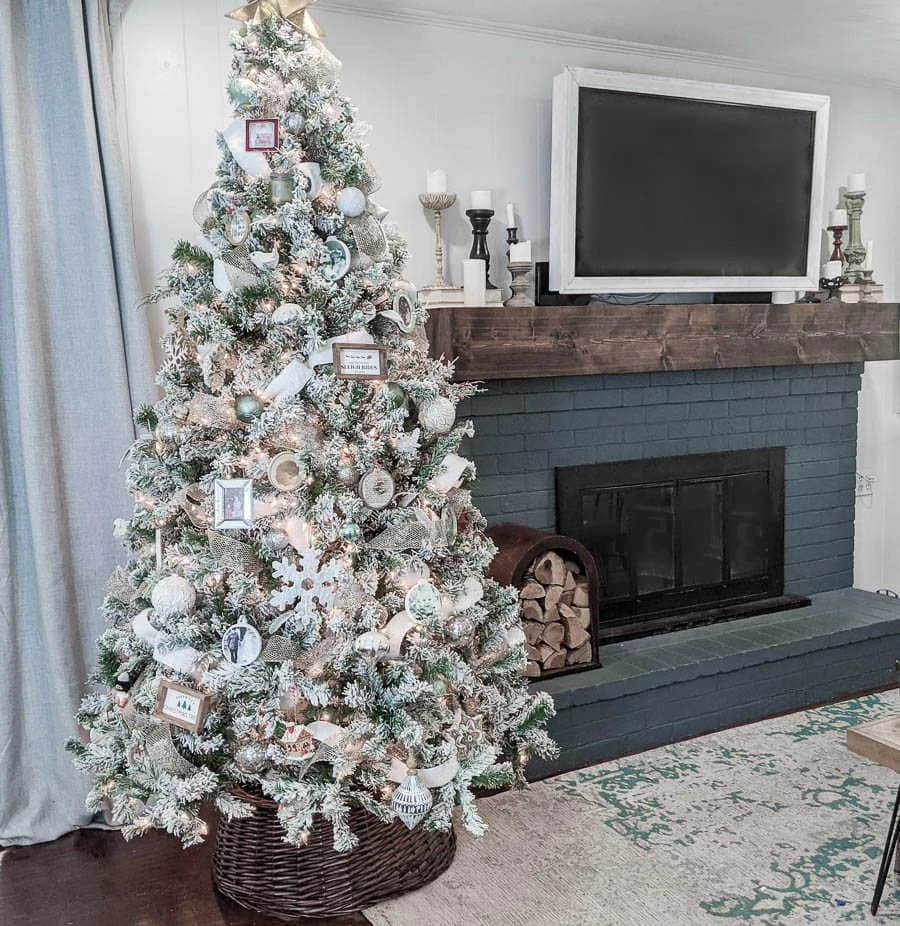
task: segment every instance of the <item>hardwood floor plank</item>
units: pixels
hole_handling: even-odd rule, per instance
[[[0,853],[0,922],[5,926],[97,926],[102,923],[147,926],[283,926],[284,921],[245,910],[217,893],[213,888],[211,872],[212,838],[202,845],[183,851],[177,840],[163,833],[153,833],[127,844],[116,831],[79,830],[51,843],[11,848]],[[291,921],[302,926],[366,926],[369,922],[361,913],[346,917]]]

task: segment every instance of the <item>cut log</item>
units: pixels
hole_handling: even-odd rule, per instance
[[[543,585],[563,585],[567,571],[562,557],[554,551],[549,551],[534,562],[533,571],[535,579]]]
[[[586,607],[576,608],[577,617],[581,626],[587,630],[590,630],[592,625],[591,614],[590,608]]]
[[[577,617],[564,619],[563,624],[565,632],[564,641],[566,647],[573,650],[578,649],[591,639],[589,634],[586,629],[581,626]]]
[[[566,665],[572,665],[590,663],[592,658],[591,644],[589,640],[577,649],[567,651],[566,656]]]
[[[531,678],[539,678],[541,674],[541,668],[537,662],[533,661],[529,661],[526,666],[524,673],[525,676]]]
[[[566,592],[574,590],[576,587],[576,581],[571,571],[567,568],[565,572],[565,575],[563,583],[563,587]]]
[[[543,621],[544,610],[537,600],[522,600],[521,607],[523,619],[530,621]]]
[[[560,622],[545,624],[542,636],[542,643],[547,644],[555,650],[559,650],[562,646],[566,633],[566,627]]]
[[[577,607],[587,607],[589,604],[589,593],[586,581],[582,584],[578,584],[573,592],[572,604]]]
[[[523,621],[522,626],[526,637],[526,641],[530,644],[537,644],[541,639],[543,632],[543,624],[530,621]]]
[[[551,585],[545,589],[544,608],[555,606],[560,602],[563,590],[561,585]]]
[[[525,600],[542,599],[546,594],[544,586],[535,581],[531,580],[526,582],[519,594],[520,599]]]
[[[578,611],[570,605],[560,602],[558,609],[561,619],[576,619],[578,616]]]
[[[560,598],[560,603],[572,605],[575,592],[575,588],[567,590],[564,590]]]
[[[536,661],[540,659],[540,653],[538,648],[526,642],[524,647],[527,658],[530,660]]]
[[[543,668],[545,671],[564,667],[567,663],[567,651],[553,652],[543,663]]]
[[[541,620],[546,623],[551,623],[559,620],[559,613],[557,608],[553,605],[545,607]]]

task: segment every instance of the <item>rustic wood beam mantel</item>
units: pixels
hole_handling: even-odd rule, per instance
[[[607,373],[690,370],[760,366],[853,362],[900,359],[900,303],[843,303],[831,301],[822,303],[714,305],[710,304],[613,306],[461,307],[431,309],[427,330],[433,356],[455,361],[456,380],[490,380]]]

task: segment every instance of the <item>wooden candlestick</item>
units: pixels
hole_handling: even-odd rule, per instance
[[[848,282],[855,283],[863,279],[866,246],[862,243],[861,232],[861,218],[866,194],[863,190],[856,192],[848,192],[844,193],[849,222],[849,241],[845,251],[847,265],[845,275]]]
[[[484,260],[486,265],[485,269],[487,284],[486,288],[493,290],[498,288],[489,280],[490,264],[490,256],[487,244],[487,238],[490,221],[495,214],[493,209],[470,209],[465,211],[470,220],[473,231],[473,244],[468,258]]]
[[[833,243],[833,250],[829,260],[834,261],[841,261],[841,264],[846,263],[846,258],[842,249],[842,235],[848,226],[844,225],[838,226],[828,226],[828,230],[832,233]]]
[[[510,285],[514,295],[503,304],[510,307],[531,307],[535,305],[534,300],[528,292],[530,288],[530,278],[532,265],[530,261],[509,262],[509,268],[512,278]]]
[[[434,249],[436,268],[435,281],[426,289],[433,290],[440,290],[451,289],[444,277],[444,257],[441,226],[441,213],[455,203],[457,197],[455,193],[448,193],[423,193],[419,194],[420,203],[426,208],[431,210],[434,214],[435,222],[435,249]]]

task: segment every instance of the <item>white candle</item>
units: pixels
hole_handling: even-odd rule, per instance
[[[488,190],[477,190],[471,192],[471,203],[470,208],[474,210],[476,209],[489,210],[493,209],[492,196],[492,191]]]
[[[867,243],[866,257],[864,263],[864,270],[873,270],[872,256],[873,252],[873,246],[874,242],[870,239]]]
[[[445,171],[438,169],[427,171],[426,178],[426,193],[447,193],[447,179]]]
[[[465,259],[463,262],[464,304],[468,306],[484,306],[486,301],[486,266],[484,261],[480,259]]]
[[[826,279],[832,279],[841,276],[843,268],[842,261],[829,261],[822,266],[822,276]]]
[[[507,223],[506,228],[516,228],[515,204],[510,202],[511,203],[507,203],[506,209]]]
[[[516,262],[526,262],[530,263],[532,259],[532,248],[530,240],[523,242],[512,244],[510,248],[509,260],[511,263]]]
[[[848,223],[847,220],[847,209],[833,209],[829,212],[828,227],[846,227]]]
[[[847,183],[847,192],[865,192],[866,188],[866,173],[857,173],[849,175]]]

